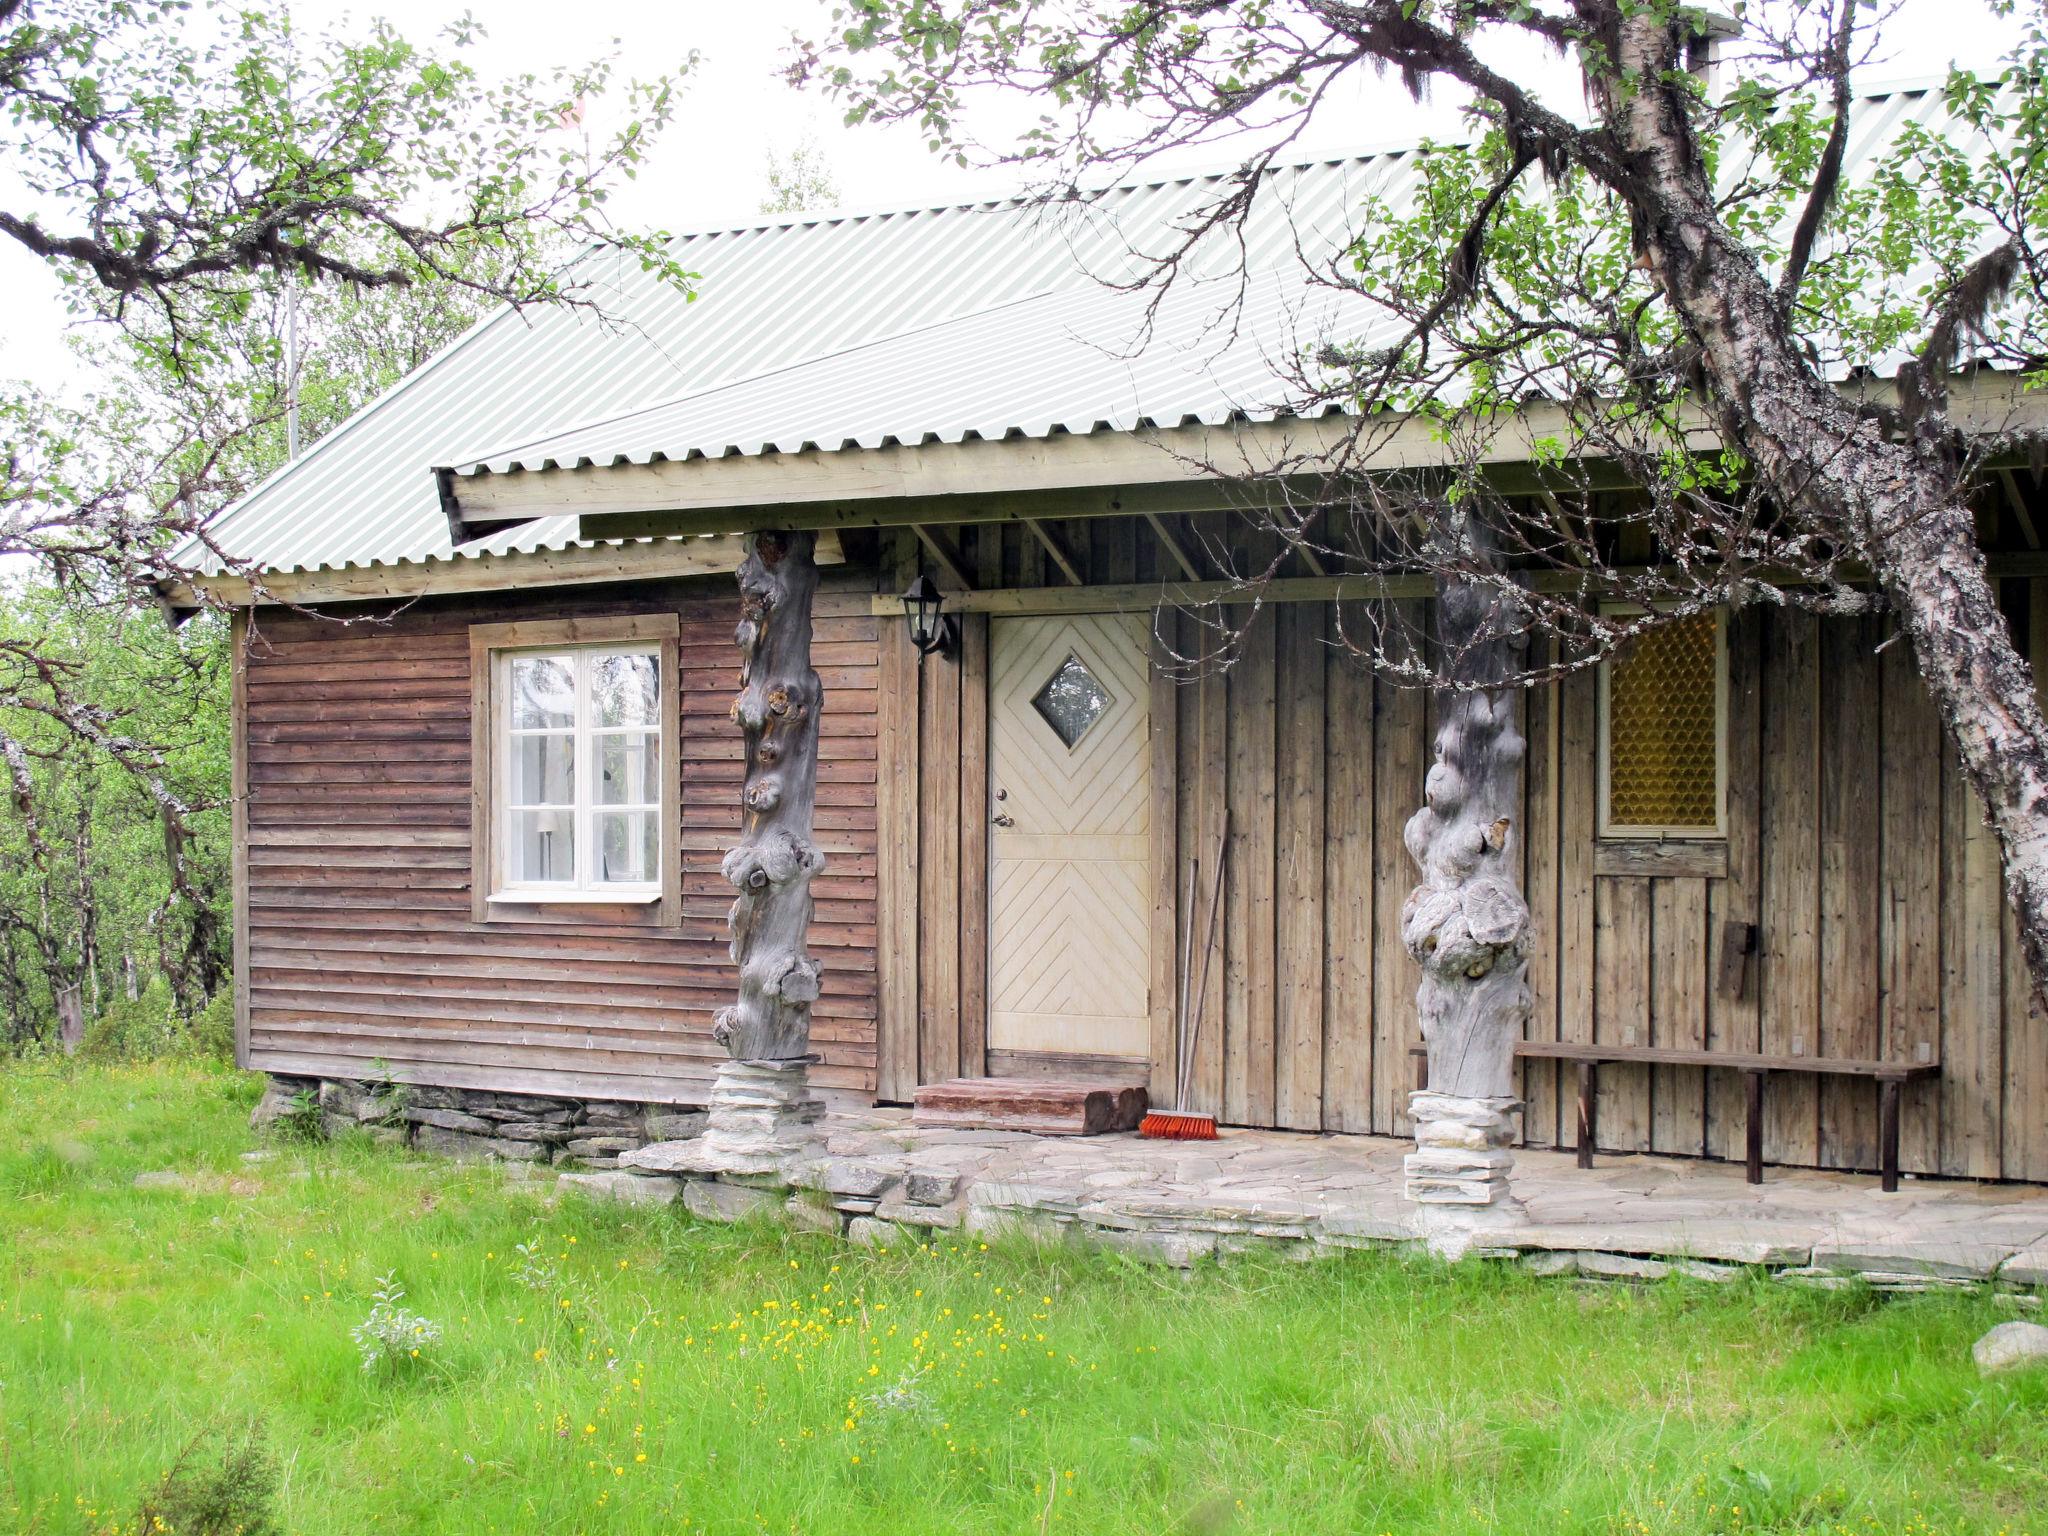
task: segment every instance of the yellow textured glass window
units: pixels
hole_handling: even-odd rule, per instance
[[[1704,614],[1669,623],[1644,635],[1611,664],[1609,682],[1609,801],[1607,822],[1610,827],[1710,833],[1718,829],[1718,634],[1715,615]]]

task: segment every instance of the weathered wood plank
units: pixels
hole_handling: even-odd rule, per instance
[[[960,754],[963,660],[959,654],[924,657],[919,667],[921,704],[919,890],[918,1082],[953,1080],[960,1075],[961,996],[960,960],[964,936],[960,898],[962,767]]]
[[[1372,1128],[1375,944],[1373,888],[1374,724],[1372,675],[1362,662],[1336,645],[1325,646],[1324,825],[1324,944],[1323,1129],[1334,1132],[1365,1133]]]
[[[1147,1094],[1141,1086],[1115,1087],[1096,1081],[1062,1081],[1050,1078],[973,1078],[939,1082],[921,1087],[916,1095],[913,1123],[924,1127],[1027,1131],[1035,1134],[1085,1136],[1134,1130],[1145,1112]]]
[[[1722,879],[1728,877],[1728,847],[1724,840],[1693,840],[1649,841],[1602,839],[1595,844],[1594,867],[1595,876],[1626,876],[1667,878]]]
[[[1558,852],[1558,1039],[1588,1041],[1595,1039],[1596,883],[1593,871],[1594,831],[1597,821],[1598,710],[1596,676],[1580,671],[1559,683],[1561,728],[1559,787],[1561,839]],[[1560,1091],[1558,1145],[1577,1147],[1579,1137],[1575,1091]]]
[[[917,1083],[919,996],[919,899],[920,673],[904,625],[885,625],[878,637],[878,740],[880,747],[877,806],[879,824],[890,831],[878,847],[879,1097],[894,1102],[908,1102]],[[906,586],[915,570],[900,563],[894,574]]]
[[[1996,838],[1985,824],[1978,793],[1950,751],[1943,751],[1941,772],[1942,884],[1940,936],[1942,984],[1939,1170],[1945,1174],[1997,1178],[2001,1143],[1998,1125],[2003,1059],[2000,1031],[2003,1018],[2000,930],[2004,905]]]
[[[1820,896],[1821,1011],[1818,1020],[1820,1053],[1833,1057],[1874,1058],[1881,1054],[1880,944],[1882,804],[1880,751],[1881,665],[1875,649],[1882,635],[1879,619],[1866,617],[1822,621],[1821,633],[1822,700],[1820,786],[1821,887]],[[1852,1083],[1823,1082],[1819,1090],[1819,1161],[1824,1166],[1874,1170],[1878,1166],[1878,1123],[1875,1097]]]
[[[1275,961],[1276,973],[1274,1120],[1284,1128],[1315,1130],[1323,1125],[1325,881],[1324,756],[1325,727],[1323,609],[1312,605],[1295,605],[1276,614],[1277,637]]]
[[[1640,877],[1602,877],[1595,881],[1595,942],[1594,1041],[1630,1047],[1651,1045],[1651,968],[1646,962],[1652,954],[1651,881]],[[1650,1082],[1647,1066],[1618,1065],[1600,1072],[1598,1082],[1597,1147],[1640,1152],[1649,1148],[1651,1131]]]
[[[1560,729],[1558,684],[1548,681],[1526,690],[1524,700],[1525,737],[1529,745],[1525,762],[1525,805],[1522,829],[1525,897],[1532,913],[1529,967],[1531,1002],[1527,1039],[1556,1040],[1559,1032],[1559,961],[1560,947],[1558,893],[1560,840],[1559,813]],[[1523,1125],[1526,1142],[1539,1146],[1557,1145],[1559,1104],[1558,1069],[1554,1064],[1531,1060],[1522,1066]],[[1554,643],[1545,641],[1530,662],[1540,664],[1554,652]]]
[[[1229,798],[1228,685],[1214,657],[1212,638],[1195,615],[1182,615],[1183,655],[1190,658],[1197,677],[1190,691],[1191,730],[1182,732],[1182,784],[1192,786],[1191,825],[1205,873],[1197,900],[1200,925],[1195,935],[1193,970],[1199,995],[1190,1106],[1222,1117],[1226,1076],[1224,1030],[1228,910],[1216,869],[1220,849],[1226,880],[1230,869],[1230,849],[1226,834]]]
[[[1818,1053],[1820,1038],[1820,955],[1819,784],[1821,693],[1818,622],[1810,615],[1793,610],[1773,610],[1765,616],[1763,751],[1761,789],[1762,920],[1761,945],[1761,1044],[1765,1053],[1798,1057]],[[1771,1162],[1812,1164],[1818,1157],[1818,1097],[1811,1079],[1778,1085],[1765,1097],[1764,1156]]]
[[[1716,1049],[1754,1051],[1760,1046],[1761,958],[1753,949],[1760,946],[1761,852],[1761,725],[1763,702],[1761,613],[1752,607],[1730,615],[1725,624],[1728,667],[1728,780],[1725,813],[1729,866],[1728,877],[1708,887],[1709,977],[1707,1024],[1710,1042]],[[1743,1155],[1746,1130],[1743,1086],[1716,1073],[1707,1082],[1706,1148],[1710,1156],[1732,1158]]]
[[[1228,976],[1225,995],[1225,1116],[1233,1124],[1271,1125],[1274,1108],[1275,950],[1275,664],[1276,626],[1270,609],[1251,623],[1229,675],[1229,751],[1230,855],[1226,870]]]
[[[1707,1048],[1708,942],[1708,883],[1700,879],[1659,879],[1651,882],[1653,951],[1651,956],[1650,1041],[1655,1046],[1699,1050]],[[1706,1080],[1701,1068],[1686,1066],[1656,1066],[1651,1069],[1652,1148],[1661,1152],[1701,1156],[1705,1150]]]
[[[959,760],[961,809],[959,888],[960,926],[960,1027],[958,1071],[967,1077],[986,1071],[989,943],[988,920],[990,836],[989,771],[989,701],[990,645],[989,620],[969,615],[962,620],[961,714]],[[1001,554],[998,530],[976,530],[973,568],[978,584],[985,586],[1001,581]]]

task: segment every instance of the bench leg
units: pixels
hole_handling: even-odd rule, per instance
[[[1749,1184],[1758,1185],[1762,1184],[1763,1143],[1762,1109],[1763,1071],[1744,1070],[1747,1103],[1746,1178]]]
[[[1899,1186],[1899,1154],[1900,1082],[1894,1078],[1887,1078],[1880,1081],[1881,1188],[1885,1192],[1895,1192]]]
[[[1596,1064],[1590,1061],[1581,1061],[1578,1065],[1578,1111],[1577,1166],[1582,1169],[1590,1169],[1593,1165],[1596,1134]]]

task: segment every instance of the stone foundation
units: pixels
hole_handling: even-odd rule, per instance
[[[359,1130],[378,1142],[454,1158],[569,1165],[589,1170],[617,1170],[622,1156],[654,1144],[674,1143],[702,1135],[708,1121],[705,1110],[665,1104],[572,1100],[492,1091],[395,1084],[349,1079],[314,1079],[273,1076],[251,1119],[260,1131],[293,1117],[303,1094],[317,1109],[318,1129],[328,1138]]]
[[[275,1080],[255,1118],[273,1121],[306,1091],[327,1123],[429,1151],[499,1159],[524,1176],[543,1163],[556,1190],[725,1221],[770,1220],[876,1247],[1016,1238],[1108,1248],[1144,1261],[1180,1267],[1255,1252],[1303,1260],[1360,1249],[1517,1263],[1531,1272],[1589,1283],[1632,1283],[1674,1276],[1716,1282],[1764,1271],[1783,1284],[1906,1292],[1987,1287],[2017,1308],[2035,1308],[2048,1281],[2048,1192],[1924,1180],[1884,1195],[1874,1181],[1780,1169],[1766,1186],[1746,1185],[1741,1165],[1678,1159],[1603,1157],[1601,1169],[1578,1170],[1570,1152],[1523,1150],[1517,1164],[1517,1202],[1419,1205],[1406,1194],[1413,1154],[1393,1139],[1228,1131],[1219,1142],[1148,1141],[1132,1136],[1080,1138],[915,1127],[903,1110],[836,1111],[820,1122],[796,1110],[809,1139],[766,1171],[742,1171],[703,1134],[706,1114],[662,1106],[570,1103],[526,1096],[417,1090],[400,1106],[378,1084]],[[615,1153],[597,1148],[627,1137],[635,1113],[642,1145]]]

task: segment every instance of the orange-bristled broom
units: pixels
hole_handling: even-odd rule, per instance
[[[1149,1112],[1140,1123],[1140,1135],[1155,1139],[1213,1140],[1218,1134],[1214,1115],[1185,1109],[1191,1094],[1193,1067],[1219,907],[1228,821],[1227,812],[1219,838],[1207,928],[1203,945],[1201,976],[1190,1004],[1189,985],[1193,977],[1194,900],[1199,876],[1199,858],[1191,860],[1186,889],[1187,927],[1183,945],[1180,1006],[1177,1016],[1178,1053],[1175,1110]]]

